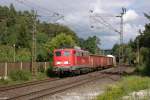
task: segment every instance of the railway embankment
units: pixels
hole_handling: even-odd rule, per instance
[[[149,100],[150,94],[150,79],[149,77],[139,76],[126,76],[124,77],[119,81],[114,84],[113,84],[106,86],[105,91],[101,94],[98,95],[96,100]]]
[[[14,87],[3,88],[0,93],[0,97],[5,98],[6,98],[9,100],[14,99],[27,100],[31,99],[38,100],[36,99],[45,100],[89,100],[93,99],[98,96],[97,95],[101,94],[105,92],[105,87],[110,84],[113,84],[122,79],[122,75],[127,72],[128,67],[122,67],[120,70],[120,67],[115,67],[117,68],[113,68],[95,72],[77,76],[73,77],[69,77],[61,79],[53,80],[49,80],[38,82],[26,84]]]
[[[0,79],[0,87],[8,86],[13,85],[22,84],[27,82],[31,82],[36,80],[36,81],[48,78],[45,72],[38,72],[37,71],[36,76],[33,76],[31,72],[27,71],[19,70],[15,70],[17,71],[13,71],[8,75],[7,79]]]
[[[110,85],[114,85],[122,80],[122,77],[124,80],[124,74],[125,76],[127,75],[131,75],[135,70],[135,68],[129,67],[115,67],[117,68],[112,68],[101,71],[101,72],[106,74],[109,76],[101,79],[98,79],[91,82],[89,82],[85,84],[81,85],[77,87],[72,88],[68,90],[66,90],[63,92],[50,96],[48,96],[43,99],[48,100],[50,100],[48,99],[53,100],[96,100],[98,95],[105,93],[105,90],[106,92],[108,86]],[[108,99],[101,99],[104,100],[110,100]]]

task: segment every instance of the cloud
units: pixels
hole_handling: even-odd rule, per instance
[[[125,23],[126,22],[133,21],[138,19],[139,17],[139,15],[135,12],[137,11],[132,10],[128,10],[124,16]]]
[[[123,26],[125,26],[124,33],[124,42],[126,42],[126,43],[131,39],[135,39],[136,36],[139,35],[139,31],[141,28],[142,32],[144,30],[144,26],[142,25],[133,25],[128,23]]]
[[[60,20],[57,22],[59,22],[66,25],[76,32],[79,37],[86,38],[89,36],[91,36],[95,35],[99,37],[102,41],[101,40],[102,43],[101,48],[112,48],[113,45],[119,41],[118,34],[111,29],[99,23],[98,25],[96,22],[94,30],[89,27],[94,23],[90,22],[89,14],[89,10],[92,9],[96,13],[98,13],[108,22],[116,29],[120,30],[120,18],[109,17],[104,16],[104,14],[107,15],[119,15],[122,7],[126,7],[128,9],[126,14],[124,17],[125,21],[124,30],[124,42],[128,42],[131,38],[134,39],[139,29],[143,28],[144,24],[147,22],[145,17],[144,19],[143,14],[143,12],[148,11],[150,8],[150,1],[148,0],[143,0],[145,1],[139,0],[90,0],[22,0],[20,1],[24,1],[35,8],[38,12],[38,14],[43,15],[48,15],[51,13],[56,12],[60,13],[64,15],[64,20]],[[29,10],[32,9],[24,5],[17,3],[16,0],[0,0],[0,5],[8,5],[11,3],[13,3],[17,9],[18,10],[25,10],[25,9]],[[53,18],[49,18],[45,20],[50,20]],[[38,5],[42,7],[40,7],[36,6]],[[45,10],[42,8],[46,8]],[[33,3],[28,3],[31,2]]]

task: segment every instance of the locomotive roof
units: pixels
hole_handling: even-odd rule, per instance
[[[109,56],[103,55],[102,55],[90,54],[90,56],[99,56],[103,57],[107,57]]]
[[[62,50],[72,50],[81,51],[88,52],[88,51],[80,49],[68,48],[64,48],[66,49],[57,49],[53,50],[55,51],[59,50],[57,51]]]

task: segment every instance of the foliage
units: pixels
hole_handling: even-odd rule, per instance
[[[141,68],[142,66],[144,67],[139,69],[144,69],[142,71],[144,72],[141,72],[145,74],[143,75],[150,75],[150,62],[149,64],[150,60],[150,23],[145,25],[145,30],[143,32],[139,31],[140,35],[135,39],[135,41],[139,40],[140,50],[140,62],[142,62],[141,65],[142,65]],[[150,18],[148,14],[145,14],[145,15],[150,21]]]
[[[37,72],[44,73],[45,72],[45,68],[41,65],[42,66],[38,66],[37,71]]]
[[[146,77],[134,76],[127,76],[129,77],[124,77],[122,80],[115,84],[111,85],[109,85],[106,89],[106,90],[103,94],[98,96],[97,99],[98,100],[120,100],[122,97],[127,95],[132,92],[136,91],[150,88],[150,78]]]
[[[25,48],[22,48],[18,49],[16,52],[15,50],[16,54],[16,61],[31,61],[31,51],[30,53],[29,49]]]
[[[10,7],[2,6],[0,6],[0,45],[2,45],[0,48],[0,49],[3,48],[3,52],[0,55],[3,55],[0,57],[0,61],[13,61],[13,45],[15,44],[16,53],[17,61],[26,61],[30,61],[31,59],[32,40],[33,25],[34,20],[32,16],[33,16],[33,11],[16,11],[13,5],[11,3]],[[48,57],[48,52],[44,47],[45,43],[46,43],[50,42],[53,38],[62,33],[65,33],[68,37],[68,35],[71,36],[74,42],[77,43],[77,38],[78,38],[74,32],[66,26],[58,24],[47,23],[45,22],[40,22],[37,18],[36,21],[36,47],[37,61],[46,61]]]
[[[47,76],[50,77],[57,77],[57,76],[53,71],[53,67],[51,66],[49,66],[46,71]]]
[[[2,50],[6,52],[1,53],[0,61],[8,61],[12,62],[13,60],[13,56],[14,52],[12,47],[15,43],[16,56],[16,60],[19,61],[29,61],[31,60],[32,42],[33,27],[34,23],[33,15],[33,11],[16,11],[16,10],[12,4],[9,7],[5,6],[0,6],[0,45],[5,46],[7,47]],[[37,61],[48,61],[48,56],[52,57],[51,53],[54,48],[64,48],[64,47],[68,48],[72,47],[76,45],[81,46],[81,48],[85,49],[95,54],[95,53],[99,53],[100,49],[99,50],[100,40],[96,36],[90,37],[86,40],[82,39],[79,39],[75,32],[73,31],[68,27],[60,24],[56,24],[39,21],[39,19],[35,19],[36,25],[36,55]],[[10,47],[12,49],[7,49]],[[50,55],[49,53],[50,50]]]
[[[100,39],[98,37],[94,36],[92,37],[90,37],[85,40],[83,39],[79,39],[79,43],[80,47],[84,49],[89,51],[89,52],[93,54],[100,53],[100,48],[99,47],[100,43]]]
[[[39,45],[37,48],[38,53],[37,51],[36,56],[37,56],[36,61],[42,62],[43,61],[48,61],[48,49],[47,51],[44,47],[44,44],[43,46]]]
[[[1,80],[0,78],[0,85],[5,85],[11,82],[10,81],[8,78],[7,80],[2,78]]]
[[[40,72],[38,72],[36,76],[37,81],[38,80],[42,80],[46,78],[47,78],[47,77],[46,73]]]
[[[70,48],[75,46],[76,45],[74,40],[73,40],[72,36],[68,35],[64,34],[66,33],[62,33],[56,36],[56,37],[51,40],[48,41],[45,45],[46,49],[50,51],[50,52],[54,52],[53,51],[56,47],[57,49],[62,48]]]
[[[32,76],[30,72],[21,70],[18,70],[14,71],[10,72],[10,73],[9,77],[14,81],[26,81],[31,80],[29,79],[33,77]]]
[[[150,60],[150,23],[149,23],[145,25],[145,30],[143,31],[139,30],[140,35],[136,37],[136,39],[134,41],[130,40],[128,44],[120,45],[114,45],[113,49],[112,49],[115,55],[118,56],[119,56],[119,49],[122,45],[124,52],[124,62],[126,62],[127,58],[129,62],[134,61],[134,63],[138,64],[137,71],[145,71],[140,73],[146,73],[144,74],[150,75],[150,62],[149,64]],[[139,44],[139,49],[140,53],[139,58],[140,58],[140,62],[138,62],[138,46]],[[147,17],[150,21],[150,18],[148,14],[144,14],[146,18]],[[139,68],[140,66],[144,68]],[[143,70],[140,70],[141,69]]]
[[[0,59],[1,57],[0,62],[9,61],[13,61],[13,50],[11,49],[14,49],[10,46],[0,45]]]
[[[150,71],[149,73],[150,70],[150,66],[149,68],[150,63],[149,65],[150,59],[149,57],[150,53],[150,49],[143,47],[140,49],[140,63],[138,67],[137,65],[137,72],[138,72],[143,75],[149,75],[150,77]]]
[[[112,47],[113,55],[115,55],[117,58],[118,63],[120,61],[118,60],[119,58],[118,59],[119,55],[120,49],[123,48],[123,63],[132,64],[134,64],[136,59],[136,54],[133,50],[133,49],[130,45],[130,41],[129,44],[125,44],[121,45],[115,44],[113,48]]]

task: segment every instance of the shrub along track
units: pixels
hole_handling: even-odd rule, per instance
[[[8,100],[27,100],[32,99],[36,100],[45,97],[43,96],[48,96],[62,92],[66,90],[67,89],[68,89],[79,86],[80,85],[88,83],[86,82],[91,82],[95,80],[106,78],[113,79],[111,80],[116,81],[120,79],[121,78],[117,76],[120,76],[120,73],[115,75],[113,74],[106,73],[101,71],[97,71],[99,72],[95,72],[87,74],[74,77],[70,77],[57,80],[49,82],[44,82],[40,84],[34,84],[29,86],[23,87],[21,87],[17,89],[14,88],[14,89],[7,90],[2,92],[0,92],[0,97],[3,97],[7,99]],[[108,71],[114,70],[115,69],[112,69]],[[116,70],[119,68],[115,68]],[[127,68],[123,68],[124,70]]]

